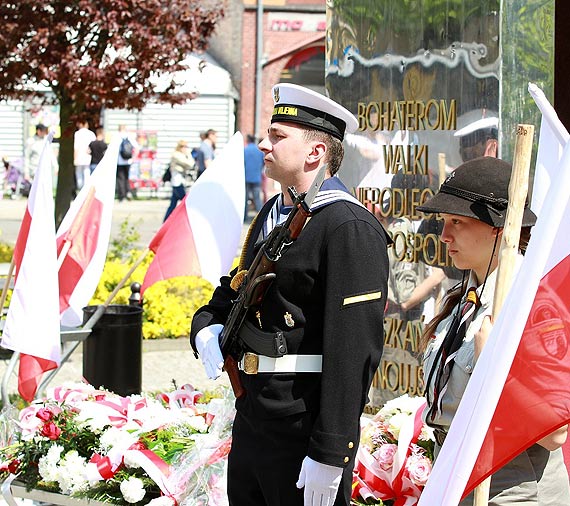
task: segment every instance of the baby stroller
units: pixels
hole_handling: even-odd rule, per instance
[[[31,187],[31,182],[24,178],[23,171],[20,163],[16,162],[11,163],[4,159],[4,164],[6,173],[5,180],[5,187],[11,198],[14,199],[20,196],[28,197]]]

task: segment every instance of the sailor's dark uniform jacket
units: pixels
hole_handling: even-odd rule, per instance
[[[387,236],[380,222],[346,192],[346,198],[338,199],[312,210],[312,214],[299,237],[285,252],[276,265],[276,278],[267,291],[258,315],[248,314],[248,326],[270,333],[284,332],[288,354],[309,355],[322,355],[322,373],[262,373],[251,375],[239,372],[247,394],[236,402],[237,410],[252,416],[269,419],[310,411],[314,421],[307,455],[317,461],[342,468],[352,461],[359,441],[359,418],[366,402],[371,382],[379,364],[383,347],[383,319],[386,300],[388,271]],[[209,304],[199,309],[193,320],[190,339],[193,349],[196,333],[210,325],[225,322],[236,294],[230,286],[231,276],[223,277]],[[267,217],[275,208],[275,198],[267,202],[257,217],[251,238],[263,236],[262,229]],[[346,191],[336,177],[325,181],[319,195],[328,189]],[[256,248],[255,239],[250,241],[247,251],[246,266],[252,262]]]

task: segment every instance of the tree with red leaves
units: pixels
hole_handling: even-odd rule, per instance
[[[189,53],[205,49],[217,23],[223,15],[221,0],[8,0],[0,3],[0,99],[14,99],[59,104],[61,133],[59,157],[59,173],[56,196],[56,223],[60,223],[74,196],[73,136],[76,120],[99,115],[102,108],[142,109],[148,101],[174,104],[183,103],[192,98],[192,94],[175,92],[174,72],[189,69],[182,63]],[[156,86],[156,75],[161,75],[160,90]]]

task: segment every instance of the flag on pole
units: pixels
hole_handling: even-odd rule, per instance
[[[521,452],[558,428],[570,423],[570,280],[570,193],[570,144],[567,143],[545,199],[524,259],[471,377],[452,423],[447,437],[420,500],[419,505],[456,506],[462,496]],[[513,423],[514,418],[524,423]]]
[[[61,358],[60,329],[58,299],[58,288],[53,191],[51,165],[51,142],[54,134],[50,133],[46,139],[40,158],[39,165],[32,184],[25,213],[14,250],[14,259],[16,270],[15,283],[2,337],[2,346],[20,353],[18,387],[21,397],[30,402],[33,398],[43,373],[59,366]]]
[[[99,282],[105,264],[111,229],[115,189],[117,159],[120,141],[116,139],[110,144],[103,158],[71,205],[56,233],[57,250],[59,269],[59,302],[62,326],[76,327],[82,323],[82,308],[88,304]]]
[[[172,213],[153,238],[148,248],[156,254],[146,273],[141,289],[141,296],[149,286],[158,281],[174,277],[192,275],[201,276],[217,287],[221,276],[228,273],[235,258],[241,235],[245,205],[245,185],[243,153],[244,147],[243,138],[240,132],[236,132],[222,151],[193,185],[187,195]]]
[[[558,167],[562,151],[570,136],[568,132],[558,117],[554,109],[547,99],[542,90],[533,83],[529,83],[528,90],[542,114],[542,118],[539,137],[539,141],[532,193],[531,208],[536,215],[539,215],[549,187],[555,171]]]

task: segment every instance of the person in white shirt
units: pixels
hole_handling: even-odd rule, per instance
[[[91,155],[89,149],[89,144],[96,139],[95,133],[88,129],[89,125],[87,120],[80,120],[77,124],[78,129],[74,135],[74,157],[75,175],[76,189],[79,191],[83,186],[90,173]]]

